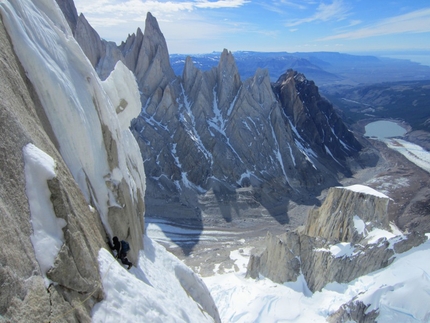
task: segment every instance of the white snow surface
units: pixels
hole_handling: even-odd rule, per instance
[[[354,214],[353,219],[354,227],[358,233],[364,236],[366,233],[366,225],[365,223],[359,216],[355,215]]]
[[[99,253],[100,274],[102,278],[104,297],[103,301],[95,305],[92,312],[92,321],[96,323],[123,322],[158,322],[162,323],[197,322],[213,322],[212,317],[202,310],[201,306],[192,299],[197,299],[200,303],[209,306],[213,304],[208,291],[202,280],[179,260],[154,241],[146,237],[144,241],[145,250],[140,252],[137,268],[133,266],[128,272],[106,249],[101,249]]]
[[[341,305],[347,303],[356,297],[365,304],[371,305],[369,310],[379,309],[378,322],[386,323],[391,322],[430,322],[430,316],[430,257],[430,241],[399,255],[390,266],[361,277],[347,284],[330,283],[320,292],[311,293],[301,275],[296,282],[281,284],[277,284],[264,277],[256,280],[245,278],[246,269],[239,265],[242,271],[221,275],[215,275],[204,279],[214,298],[219,310],[222,322],[259,322],[263,323],[288,322],[325,322],[328,316],[338,310]],[[350,250],[346,245],[342,251]],[[233,259],[237,258],[238,253],[234,253]]]
[[[430,152],[426,150],[420,146],[412,143],[405,140],[391,138],[393,139],[385,139],[383,140],[387,145],[390,148],[401,153],[409,160],[424,170],[430,173]]]
[[[55,168],[55,162],[53,158],[32,144],[27,144],[23,149],[25,180],[26,178],[26,193],[29,202],[31,221],[33,232],[30,237],[32,243],[35,251],[36,258],[39,264],[41,271],[44,276],[46,287],[50,283],[46,276],[47,271],[53,266],[55,259],[60,249],[64,242],[64,238],[62,229],[66,224],[66,220],[56,217],[52,204],[50,200],[51,193],[48,187],[47,181],[56,177]]]
[[[341,188],[349,190],[360,193],[369,194],[367,195],[372,195],[383,198],[389,198],[388,196],[376,190],[364,185],[356,184],[357,185],[353,185],[345,187],[340,187],[340,186],[337,188]]]
[[[108,183],[113,181],[103,137],[103,131],[109,130],[118,150],[118,170],[115,175],[115,180],[124,179],[131,189],[130,195],[135,197],[139,190],[144,195],[145,185],[143,163],[137,143],[129,130],[124,128],[133,113],[140,111],[139,96],[136,82],[133,76],[117,63],[117,69],[103,84],[73,36],[68,24],[58,6],[54,0],[8,0],[0,2],[0,11],[6,28],[10,36],[16,53],[28,76],[35,88],[58,141],[61,155],[88,201],[92,200],[101,215],[106,230],[111,233],[107,219],[108,207],[117,204]],[[128,103],[125,111],[119,111],[119,119],[115,109],[122,98]]]
[[[139,92],[135,77],[133,73],[120,61],[118,61],[114,69],[106,80],[102,82],[102,85],[114,107],[116,107],[116,112],[117,112],[121,130],[129,130],[131,120],[137,116],[138,116],[141,111],[141,105]]]

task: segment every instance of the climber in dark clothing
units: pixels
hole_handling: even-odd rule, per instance
[[[128,252],[130,248],[128,243],[127,242],[123,240],[119,241],[118,237],[114,236],[112,240],[113,240],[113,245],[110,241],[110,239],[108,239],[108,244],[111,249],[116,251],[116,257],[120,259],[123,264],[128,265],[128,269],[132,268],[132,264],[127,258],[127,252]]]

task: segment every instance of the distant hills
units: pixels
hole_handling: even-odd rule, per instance
[[[413,130],[423,130],[430,131],[430,80],[420,81],[384,82],[385,83],[363,85],[351,88],[346,87],[335,89],[324,95],[335,105],[342,110],[344,121],[350,124],[362,119],[379,118],[391,118],[404,120],[411,126]]]
[[[382,82],[428,80],[430,79],[430,67],[406,60],[372,56],[346,54],[335,52],[298,52],[294,53],[280,52],[266,52],[238,51],[233,53],[242,81],[253,76],[257,68],[267,68],[272,82],[289,69],[293,69],[303,74],[309,79],[314,81],[324,92],[325,88],[340,85],[354,86],[360,84],[378,83]],[[175,54],[169,55],[173,70],[178,75],[182,75],[186,57],[191,56],[196,67],[204,71],[210,69],[218,64],[221,53],[217,52],[195,55]]]

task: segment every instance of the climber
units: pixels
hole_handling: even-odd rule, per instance
[[[123,240],[119,241],[118,237],[114,236],[112,240],[113,240],[113,245],[108,237],[108,244],[111,249],[111,250],[116,251],[116,255],[114,254],[116,258],[119,258],[123,264],[128,265],[128,269],[132,268],[132,264],[127,258],[127,253],[130,249],[129,243]]]

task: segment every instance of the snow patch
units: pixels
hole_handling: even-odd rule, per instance
[[[64,238],[62,229],[67,224],[64,219],[56,217],[52,204],[50,200],[51,193],[48,186],[47,181],[52,179],[56,176],[55,169],[55,162],[53,158],[32,144],[28,144],[23,148],[24,164],[25,162],[24,170],[26,182],[26,193],[29,202],[31,221],[33,232],[30,237],[32,243],[35,251],[35,255],[38,262],[47,288],[51,282],[46,277],[46,273],[54,264],[55,259],[60,249],[64,242]]]
[[[332,255],[336,258],[349,257],[353,256],[354,252],[354,247],[349,243],[344,243],[339,243],[330,247],[330,251]]]
[[[386,239],[388,240],[392,238],[396,237],[396,235],[389,231],[377,228],[374,228],[373,230],[369,232],[366,238],[367,238],[367,243],[369,244],[373,244],[377,243],[380,239]]]
[[[354,246],[349,243],[345,242],[344,242],[333,245],[329,247],[331,248],[318,248],[314,249],[314,251],[319,252],[330,252],[334,258],[352,257],[356,254],[354,253],[355,249]]]
[[[366,235],[366,225],[364,221],[359,217],[356,215],[354,215],[353,219],[354,227],[358,233],[364,236]]]
[[[356,192],[361,193],[367,194],[369,195],[373,195],[378,197],[385,198],[389,199],[390,198],[386,195],[369,187],[364,185],[356,184],[357,185],[353,185],[346,187],[339,187],[337,188],[341,188]]]

